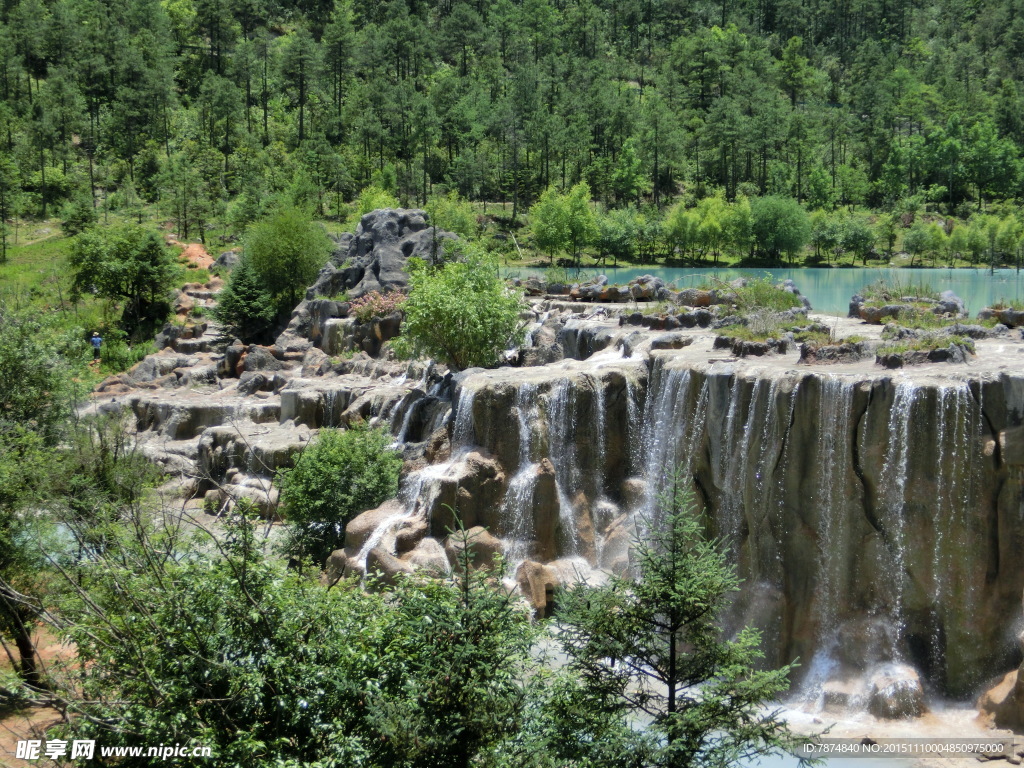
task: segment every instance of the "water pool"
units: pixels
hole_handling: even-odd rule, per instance
[[[975,315],[981,308],[1001,299],[1024,301],[1024,273],[1013,269],[1001,269],[991,273],[986,269],[832,268],[763,268],[759,269],[665,268],[644,268],[581,269],[581,279],[604,273],[613,283],[626,283],[641,275],[652,274],[679,288],[692,287],[714,279],[728,281],[741,276],[771,276],[777,280],[792,279],[799,289],[810,301],[815,311],[846,316],[850,297],[864,286],[878,280],[909,286],[926,285],[934,291],[951,290],[964,300],[971,315]],[[502,271],[507,277],[543,276],[544,269],[510,268]]]

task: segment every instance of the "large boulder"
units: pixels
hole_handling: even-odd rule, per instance
[[[503,542],[492,535],[484,527],[476,526],[465,530],[458,530],[448,536],[444,548],[450,562],[454,568],[458,569],[462,567],[468,557],[469,567],[473,569],[489,569],[494,567],[495,558],[501,555],[504,548]]]
[[[905,664],[885,664],[871,676],[868,708],[871,714],[882,719],[903,719],[919,717],[927,711],[925,704],[923,688],[917,671]]]
[[[400,516],[404,509],[400,501],[393,499],[384,502],[381,506],[362,513],[350,521],[346,527],[345,544],[347,549],[359,550],[381,525],[393,518]]]
[[[323,268],[316,282],[307,292],[307,300],[321,297],[330,298],[346,292],[350,298],[356,298],[372,291],[405,290],[409,284],[406,266],[409,258],[415,257],[430,262],[436,261],[457,238],[455,234],[429,226],[426,212],[416,209],[380,209],[363,215],[354,235],[340,238],[330,263]]]
[[[516,581],[520,591],[533,608],[538,618],[545,618],[552,615],[554,607],[554,593],[559,584],[557,574],[551,569],[546,566],[531,560],[526,560],[520,564],[516,571]]]
[[[396,557],[382,547],[375,547],[367,554],[366,563],[366,572],[367,576],[378,579],[380,583],[393,587],[401,576],[413,573],[414,569],[412,565]]]
[[[421,539],[414,548],[405,554],[401,555],[400,559],[415,569],[425,573],[440,576],[447,574],[450,570],[450,564],[444,548],[436,539],[430,537]]]
[[[1024,681],[1020,680],[1020,669],[1014,669],[1004,675],[982,693],[977,703],[980,721],[986,725],[1013,730],[1017,733],[1024,733]]]

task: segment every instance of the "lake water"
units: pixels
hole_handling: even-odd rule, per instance
[[[986,269],[828,268],[719,269],[709,268],[651,268],[613,268],[581,271],[580,278],[586,279],[597,274],[606,274],[611,282],[621,284],[646,274],[656,275],[677,288],[691,287],[705,283],[712,279],[727,281],[743,276],[762,277],[769,274],[775,280],[792,279],[798,288],[810,301],[815,311],[828,314],[847,315],[850,297],[866,285],[881,280],[906,286],[927,286],[934,291],[951,290],[964,301],[972,317],[982,308],[998,300],[1024,300],[1024,273],[1011,269],[1001,269],[992,274]],[[506,269],[503,274],[510,277],[543,276],[543,269]]]

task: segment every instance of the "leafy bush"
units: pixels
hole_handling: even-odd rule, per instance
[[[329,553],[343,545],[345,525],[358,514],[374,507],[397,494],[402,460],[397,452],[389,448],[391,437],[387,430],[354,427],[345,431],[330,429],[321,430],[317,437],[299,456],[292,469],[279,471],[277,479],[284,514],[293,525],[289,540],[290,550],[301,556],[310,556],[321,562]]]
[[[250,227],[245,240],[245,250],[255,277],[259,283],[279,304],[279,309],[289,312],[297,302],[300,291],[312,282],[326,262],[332,250],[332,244],[321,226],[311,221],[308,215],[296,209],[283,209]]]
[[[84,563],[87,597],[69,570],[66,590],[76,597],[61,615],[61,633],[76,648],[76,659],[61,671],[55,696],[76,716],[61,731],[62,738],[99,739],[103,745],[172,744],[209,746],[219,766],[260,765],[293,768],[403,767],[494,765],[493,755],[518,728],[523,678],[531,665],[530,646],[538,633],[512,596],[488,582],[488,575],[460,569],[448,579],[403,579],[386,591],[369,591],[342,581],[331,589],[266,555],[252,521],[230,517],[215,539],[206,532],[194,539],[179,525],[149,527],[139,514],[130,532]],[[152,757],[127,757],[117,763],[124,768],[153,766]],[[168,557],[167,552],[198,552],[204,556]]]
[[[393,194],[377,186],[372,185],[363,189],[352,205],[352,211],[346,219],[343,226],[347,230],[355,230],[363,215],[379,209],[398,208],[400,203]]]
[[[406,295],[398,291],[390,291],[384,294],[376,291],[371,292],[350,302],[350,314],[360,322],[365,323],[377,318],[385,317],[400,309],[406,300]]]
[[[519,316],[523,306],[521,293],[510,289],[498,274],[496,266],[477,252],[470,252],[463,261],[446,263],[443,267],[433,267],[418,259],[409,259],[410,293],[404,305],[403,336],[398,339],[395,350],[404,355],[417,354],[435,358],[458,370],[479,366],[484,367],[497,365],[502,352],[523,340],[524,327]]]
[[[102,372],[112,374],[127,370],[143,359],[147,355],[157,351],[153,342],[148,341],[132,345],[128,341],[127,334],[117,329],[109,329],[103,336],[103,342],[101,346],[101,361],[100,365]]]
[[[467,238],[475,237],[479,229],[477,218],[469,201],[460,198],[457,192],[453,191],[444,197],[436,196],[430,199],[426,206],[426,211],[429,217],[429,223],[441,229],[453,232]]]

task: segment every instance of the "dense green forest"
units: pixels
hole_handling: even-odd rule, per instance
[[[811,209],[858,205],[886,208],[929,202],[959,216],[1020,193],[1024,8],[1012,0],[914,2],[899,0],[680,2],[676,0],[366,1],[178,0],[5,0],[0,8],[0,220],[25,215],[44,218],[91,204],[131,212],[155,202],[185,238],[220,220],[242,228],[282,194],[333,215],[370,182],[389,190],[405,203],[421,203],[440,185],[472,201],[507,201],[515,212],[525,211],[550,184],[565,189],[585,180],[594,198],[610,206],[664,204],[681,195],[790,195]]]

